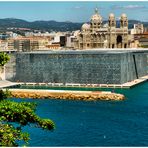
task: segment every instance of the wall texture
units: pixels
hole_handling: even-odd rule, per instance
[[[138,78],[143,76],[147,75],[147,59],[146,54],[142,53],[134,52],[130,52],[128,53],[127,53],[122,56],[121,57],[121,84],[127,82]]]
[[[137,78],[135,67],[137,68],[138,77],[143,76],[147,74],[146,67],[147,69],[147,61],[146,54],[142,53],[124,52],[117,52],[111,51],[113,52],[85,51],[59,51],[55,52],[50,52],[42,53],[44,52],[32,53],[20,53],[16,54],[16,73],[13,65],[14,76],[10,78],[9,75],[10,80],[25,82],[40,82],[71,83],[94,84],[121,84],[133,80]],[[135,57],[135,63],[134,61],[133,54]],[[136,62],[136,67],[135,65]]]
[[[3,80],[5,80],[5,67],[0,67],[0,81]]]
[[[14,52],[13,54],[9,54],[10,58],[9,62],[5,65],[5,79],[13,81],[14,79],[15,81],[16,71],[16,55]]]

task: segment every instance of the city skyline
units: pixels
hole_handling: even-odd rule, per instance
[[[26,20],[31,22],[37,20],[46,20],[44,21],[52,20],[62,22],[68,21],[73,22],[88,22],[91,16],[94,12],[96,6],[99,10],[100,15],[103,17],[103,20],[107,20],[110,13],[114,13],[117,19],[119,18],[122,13],[126,13],[128,17],[128,19],[131,19],[143,21],[148,21],[148,2],[144,1],[140,2],[134,1],[105,1],[106,2],[98,1],[92,1],[94,2],[86,1],[74,1],[76,2],[68,1],[63,1],[65,2],[59,1],[60,2],[56,1],[55,2],[51,1],[46,1],[42,2],[38,1],[30,1],[22,2],[24,1],[8,2],[9,1],[4,2],[0,1],[0,8],[1,12],[0,15],[0,19],[5,18],[14,18]]]

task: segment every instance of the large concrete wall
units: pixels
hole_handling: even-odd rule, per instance
[[[148,67],[147,54],[146,53],[142,54],[140,53],[136,53],[135,55],[137,68],[138,76],[139,77],[143,76],[143,75],[147,74],[147,65]]]
[[[131,52],[124,54],[121,58],[122,63],[121,64],[121,84],[126,82],[131,81],[140,77],[147,75],[147,61],[146,54],[137,52]]]
[[[146,55],[142,53],[122,52],[116,52],[84,51],[56,51],[58,52],[36,53],[18,53],[16,56],[16,72],[15,81],[19,80],[23,82],[41,82],[72,83],[95,84],[120,84],[136,79],[135,65],[134,64],[133,53],[135,56],[137,69],[139,77],[147,74],[145,65],[147,64],[146,59]]]

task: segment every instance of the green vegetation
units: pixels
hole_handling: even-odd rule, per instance
[[[11,96],[11,94],[8,90],[7,88],[6,91],[0,90],[0,101],[4,100],[4,99],[12,97]]]
[[[53,122],[51,120],[47,119],[43,119],[38,116],[35,114],[36,104],[32,103],[24,102],[18,103],[13,101],[7,100],[1,100],[0,103],[0,146],[18,146],[18,143],[15,141],[24,141],[26,145],[27,144],[29,139],[29,134],[25,132],[22,132],[22,127],[28,125],[34,125],[35,127],[39,127],[43,129],[51,130],[55,127]],[[16,123],[15,125],[12,123]],[[5,92],[2,93],[6,94]]]
[[[0,54],[0,66],[4,66],[10,59],[10,57],[8,56],[9,55],[3,52],[1,53]]]
[[[144,48],[148,48],[148,45],[143,45],[140,47]]]
[[[17,143],[20,141],[24,142],[25,145],[27,145],[30,138],[29,139],[29,134],[25,132],[22,132],[22,128],[27,125],[30,126],[30,125],[33,126],[48,130],[53,130],[55,127],[54,122],[48,119],[43,119],[36,115],[35,112],[36,108],[36,104],[33,103],[23,102],[20,103],[8,100],[6,99],[8,98],[12,95],[11,94],[7,89],[6,91],[0,90],[0,146],[6,146],[4,147],[12,146],[16,146],[20,145]],[[0,65],[3,66],[9,59],[7,54],[3,53],[1,53],[0,56]]]

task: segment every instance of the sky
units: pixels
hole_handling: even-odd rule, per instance
[[[97,6],[100,14],[103,18],[103,20],[107,20],[108,18],[109,13],[114,13],[117,19],[119,18],[122,13],[126,13],[128,17],[128,19],[133,19],[143,21],[148,21],[148,1],[141,1],[143,2],[135,1],[119,1],[121,2],[113,1],[104,1],[106,2],[100,1],[58,1],[27,1],[26,2],[20,1],[14,1],[16,2],[8,1],[0,1],[0,19],[3,18],[14,18],[23,19],[28,21],[43,20],[53,20],[61,22],[65,21],[78,22],[87,22],[91,19],[89,18],[94,14],[94,10]]]

